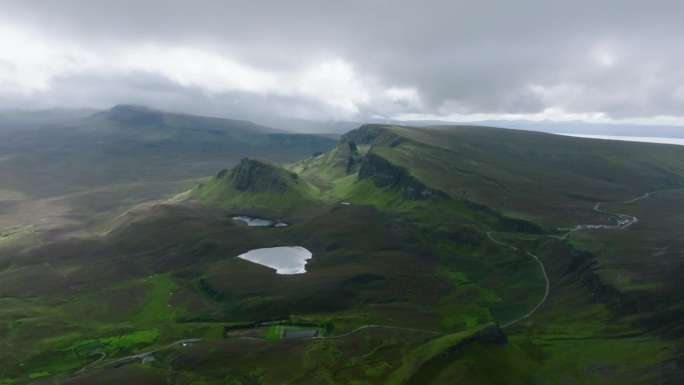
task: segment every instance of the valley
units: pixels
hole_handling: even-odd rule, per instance
[[[225,144],[226,161],[205,149],[163,160],[171,171],[161,173],[153,150],[141,160],[124,151],[102,163],[103,173],[83,180],[78,167],[66,167],[38,188],[43,177],[30,175],[7,184],[0,202],[0,344],[0,384],[117,384],[135,379],[150,384],[348,384],[635,384],[676,383],[683,378],[677,365],[684,354],[681,324],[682,219],[678,209],[684,201],[684,153],[681,147],[653,144],[608,142],[486,127],[461,126],[420,128],[386,125],[363,125],[333,143],[316,136],[273,141],[264,153],[244,154]],[[311,253],[303,272],[282,274],[271,267],[241,259],[249,250],[298,245]],[[114,115],[128,122],[183,122],[188,119],[125,108]],[[300,340],[268,336],[277,325],[295,330],[315,330],[321,335]],[[36,165],[63,151],[65,160],[81,149],[47,148]],[[160,130],[145,123],[136,141],[146,141]],[[14,167],[0,167],[2,174],[18,176]],[[200,163],[184,164],[193,156],[206,157]]]

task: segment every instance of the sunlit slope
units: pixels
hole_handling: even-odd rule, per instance
[[[233,207],[245,209],[252,209],[264,211],[289,212],[314,203],[318,193],[318,189],[302,179],[295,173],[263,159],[251,157],[242,159],[240,163],[231,170],[225,169],[178,198],[193,202],[224,207]]]

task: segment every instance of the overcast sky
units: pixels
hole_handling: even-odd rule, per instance
[[[109,107],[121,103],[142,104],[157,108],[217,116],[275,115],[301,118],[362,120],[369,117],[474,120],[497,118],[568,119],[670,123],[684,123],[684,1],[583,0],[413,1],[391,0],[192,0],[128,0],[106,1],[80,0],[0,0],[0,108]]]

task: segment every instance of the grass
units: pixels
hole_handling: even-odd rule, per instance
[[[50,376],[50,373],[46,371],[44,371],[40,372],[30,373],[28,377],[32,379],[36,379],[38,378]]]
[[[144,347],[149,346],[158,339],[160,334],[158,330],[141,330],[130,333],[93,340],[78,341],[65,350],[79,356],[89,354],[93,351],[97,350],[105,353],[109,356],[115,357],[127,354],[134,354],[140,352],[140,347]]]
[[[223,207],[238,206],[244,209],[253,209],[281,213],[288,213],[314,203],[319,190],[313,185],[301,179],[295,174],[265,160],[253,158],[243,160],[230,174],[227,170],[222,171],[216,176],[199,185],[187,194],[187,199],[205,204]],[[238,187],[238,183],[243,183],[242,187]]]
[[[433,361],[421,367],[410,379],[406,384],[437,384],[448,383],[471,384],[503,383],[524,385],[534,383],[533,374],[539,370],[540,365],[529,357],[524,351],[514,344],[493,347],[476,344],[464,347],[463,350],[451,357]]]
[[[5,229],[0,229],[0,246],[4,245],[8,245],[14,243],[21,243],[30,240],[33,236],[34,231],[32,225],[26,225],[24,226],[17,226]]]

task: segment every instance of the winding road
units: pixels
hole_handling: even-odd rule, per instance
[[[531,257],[540,265],[546,284],[545,292],[544,295],[538,304],[528,313],[508,323],[501,326],[503,328],[507,327],[525,318],[527,318],[534,314],[539,307],[544,303],[548,296],[550,289],[550,281],[546,272],[545,267],[541,261],[538,256],[526,251],[526,254]],[[507,244],[497,240],[492,236],[493,231],[488,231],[487,235],[492,242],[508,247],[514,250],[519,250],[518,248]]]
[[[564,240],[571,234],[577,231],[587,229],[624,229],[638,222],[638,218],[630,215],[605,211],[600,208],[602,204],[608,203],[627,204],[649,197],[654,192],[650,192],[628,201],[612,202],[599,202],[594,205],[593,210],[597,212],[617,217],[617,225],[607,225],[581,224],[569,229],[564,229],[569,231],[561,236],[555,235],[546,235],[552,237]],[[505,328],[533,315],[546,300],[550,290],[550,282],[544,265],[541,261],[539,257],[527,251],[523,250],[529,256],[535,260],[540,265],[546,284],[545,292],[542,298],[530,312],[500,327]],[[486,233],[490,240],[495,243],[515,250],[519,250],[518,248],[498,240],[493,237],[494,231],[490,231]]]
[[[614,216],[618,218],[616,225],[600,225],[588,224],[578,225],[573,228],[564,230],[570,230],[562,236],[550,235],[551,236],[563,240],[576,231],[586,229],[623,229],[628,227],[637,222],[638,222],[638,218],[624,214],[610,212],[600,209],[601,204],[610,203],[628,204],[648,197],[655,192],[651,192],[627,201],[617,202],[599,202],[594,205],[593,210],[597,212]]]
[[[179,340],[169,344],[153,350],[121,358],[97,365],[93,366],[96,362],[98,362],[105,358],[105,353],[101,353],[103,356],[94,362],[85,366],[73,374],[79,374],[91,370],[102,367],[111,365],[119,362],[138,359],[142,359],[144,357],[149,356],[154,353],[180,344],[184,344],[193,343],[201,341],[201,339],[195,338],[193,339],[187,339]]]

